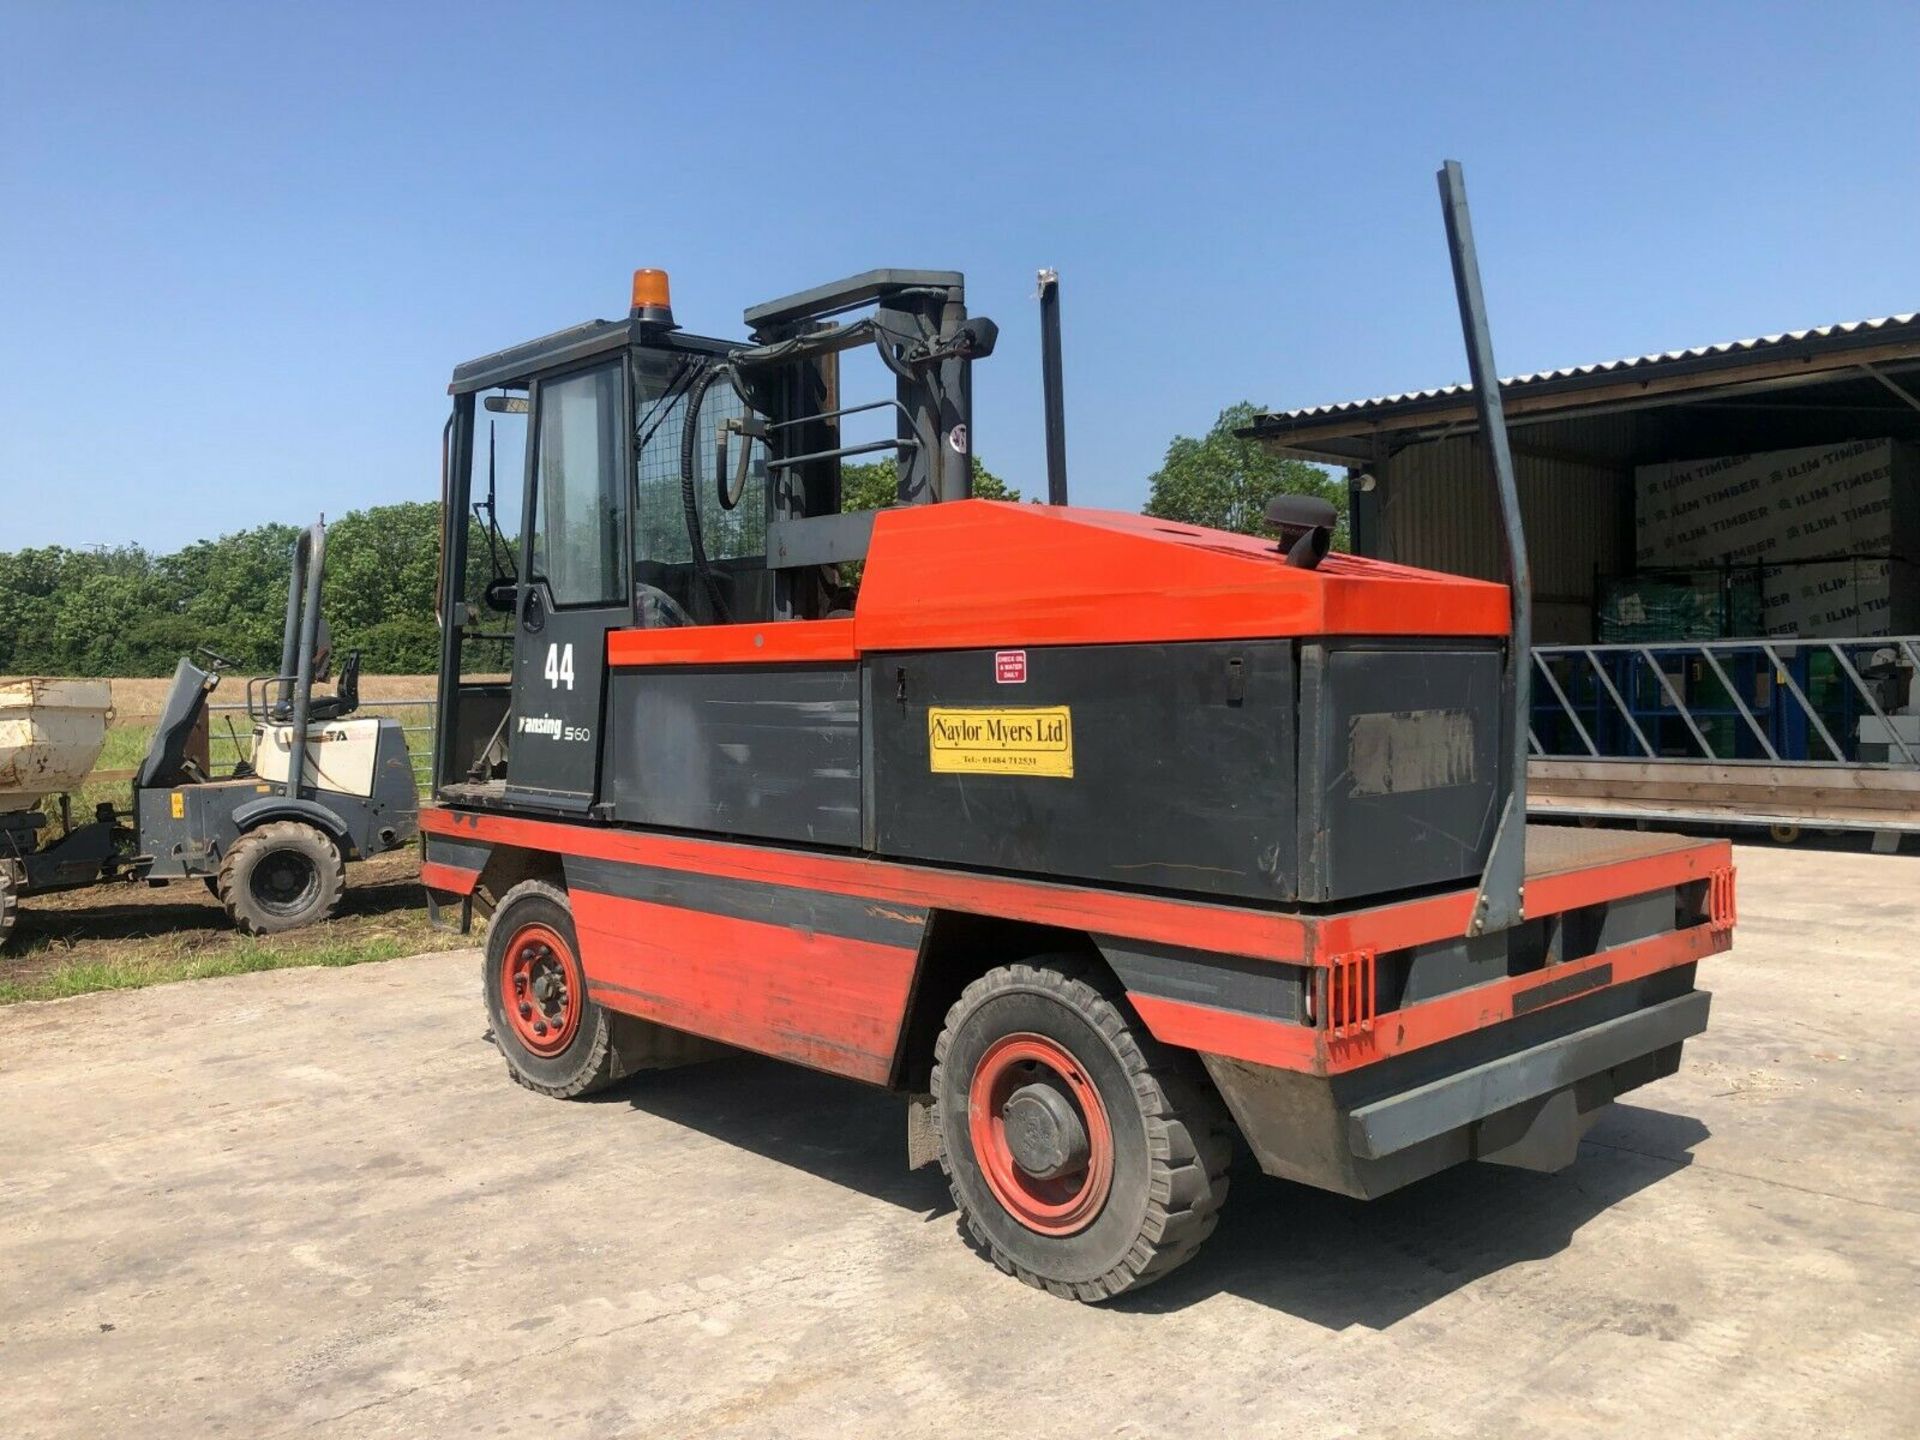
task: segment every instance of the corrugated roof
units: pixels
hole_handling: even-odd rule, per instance
[[[1920,332],[1920,313],[1905,314],[1822,326],[1721,343],[1507,377],[1499,381],[1503,394],[1566,382],[1672,367],[1698,368],[1698,363],[1807,345],[1822,349],[1845,347],[1863,338],[1895,338],[1903,331]],[[1472,385],[1463,382],[1447,386],[1258,415],[1252,429],[1329,419],[1471,397]]]

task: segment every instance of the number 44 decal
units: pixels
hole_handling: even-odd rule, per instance
[[[550,644],[546,656],[543,674],[551,688],[557,689],[564,685],[570,692],[574,687],[575,676],[574,665],[574,646],[570,643],[564,645]]]

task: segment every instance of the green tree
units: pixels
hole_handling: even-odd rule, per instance
[[[877,462],[841,466],[842,509],[846,511],[864,511],[882,508],[895,502],[898,487],[896,463],[890,459]],[[970,456],[974,498],[1015,501],[1023,499],[1019,491],[985,468],[978,456]]]
[[[434,614],[439,560],[439,504],[432,502],[408,502],[349,513],[327,528],[325,608],[336,653],[342,660],[348,650],[361,649],[363,666],[370,673],[426,673],[438,666],[438,629]]]
[[[0,554],[0,674],[59,673],[53,633],[59,612],[59,598],[70,552],[55,546]]]
[[[1143,512],[1151,516],[1247,534],[1268,534],[1263,517],[1266,504],[1280,492],[1322,496],[1334,505],[1340,520],[1334,536],[1335,548],[1347,549],[1347,487],[1316,464],[1274,456],[1257,442],[1238,438],[1233,432],[1250,424],[1259,411],[1252,403],[1244,401],[1224,409],[1205,437],[1176,436],[1169,445],[1161,467],[1149,477],[1150,495]]]
[[[161,601],[185,619],[184,632],[193,635],[192,643],[140,673],[165,673],[179,655],[204,645],[232,660],[243,671],[265,674],[278,669],[292,549],[301,527],[272,523],[191,544],[155,562]]]

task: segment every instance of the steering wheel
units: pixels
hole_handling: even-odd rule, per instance
[[[635,586],[636,598],[646,602],[642,612],[642,628],[672,628],[695,625],[695,621],[680,603],[666,591],[652,585],[636,581]]]
[[[196,646],[197,653],[206,656],[212,663],[215,672],[232,668],[236,663],[205,645]]]

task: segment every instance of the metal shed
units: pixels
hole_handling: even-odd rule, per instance
[[[1540,643],[1592,641],[1596,579],[1633,569],[1633,477],[1636,466],[1866,439],[1920,440],[1920,314],[1904,314],[1516,376],[1500,381],[1521,491],[1534,577],[1535,637]],[[1283,455],[1345,467],[1352,489],[1353,546],[1360,553],[1473,576],[1501,579],[1497,526],[1487,490],[1470,386],[1458,385],[1264,414],[1241,434],[1261,440]],[[1920,555],[1895,559],[1909,576],[1920,575]]]

